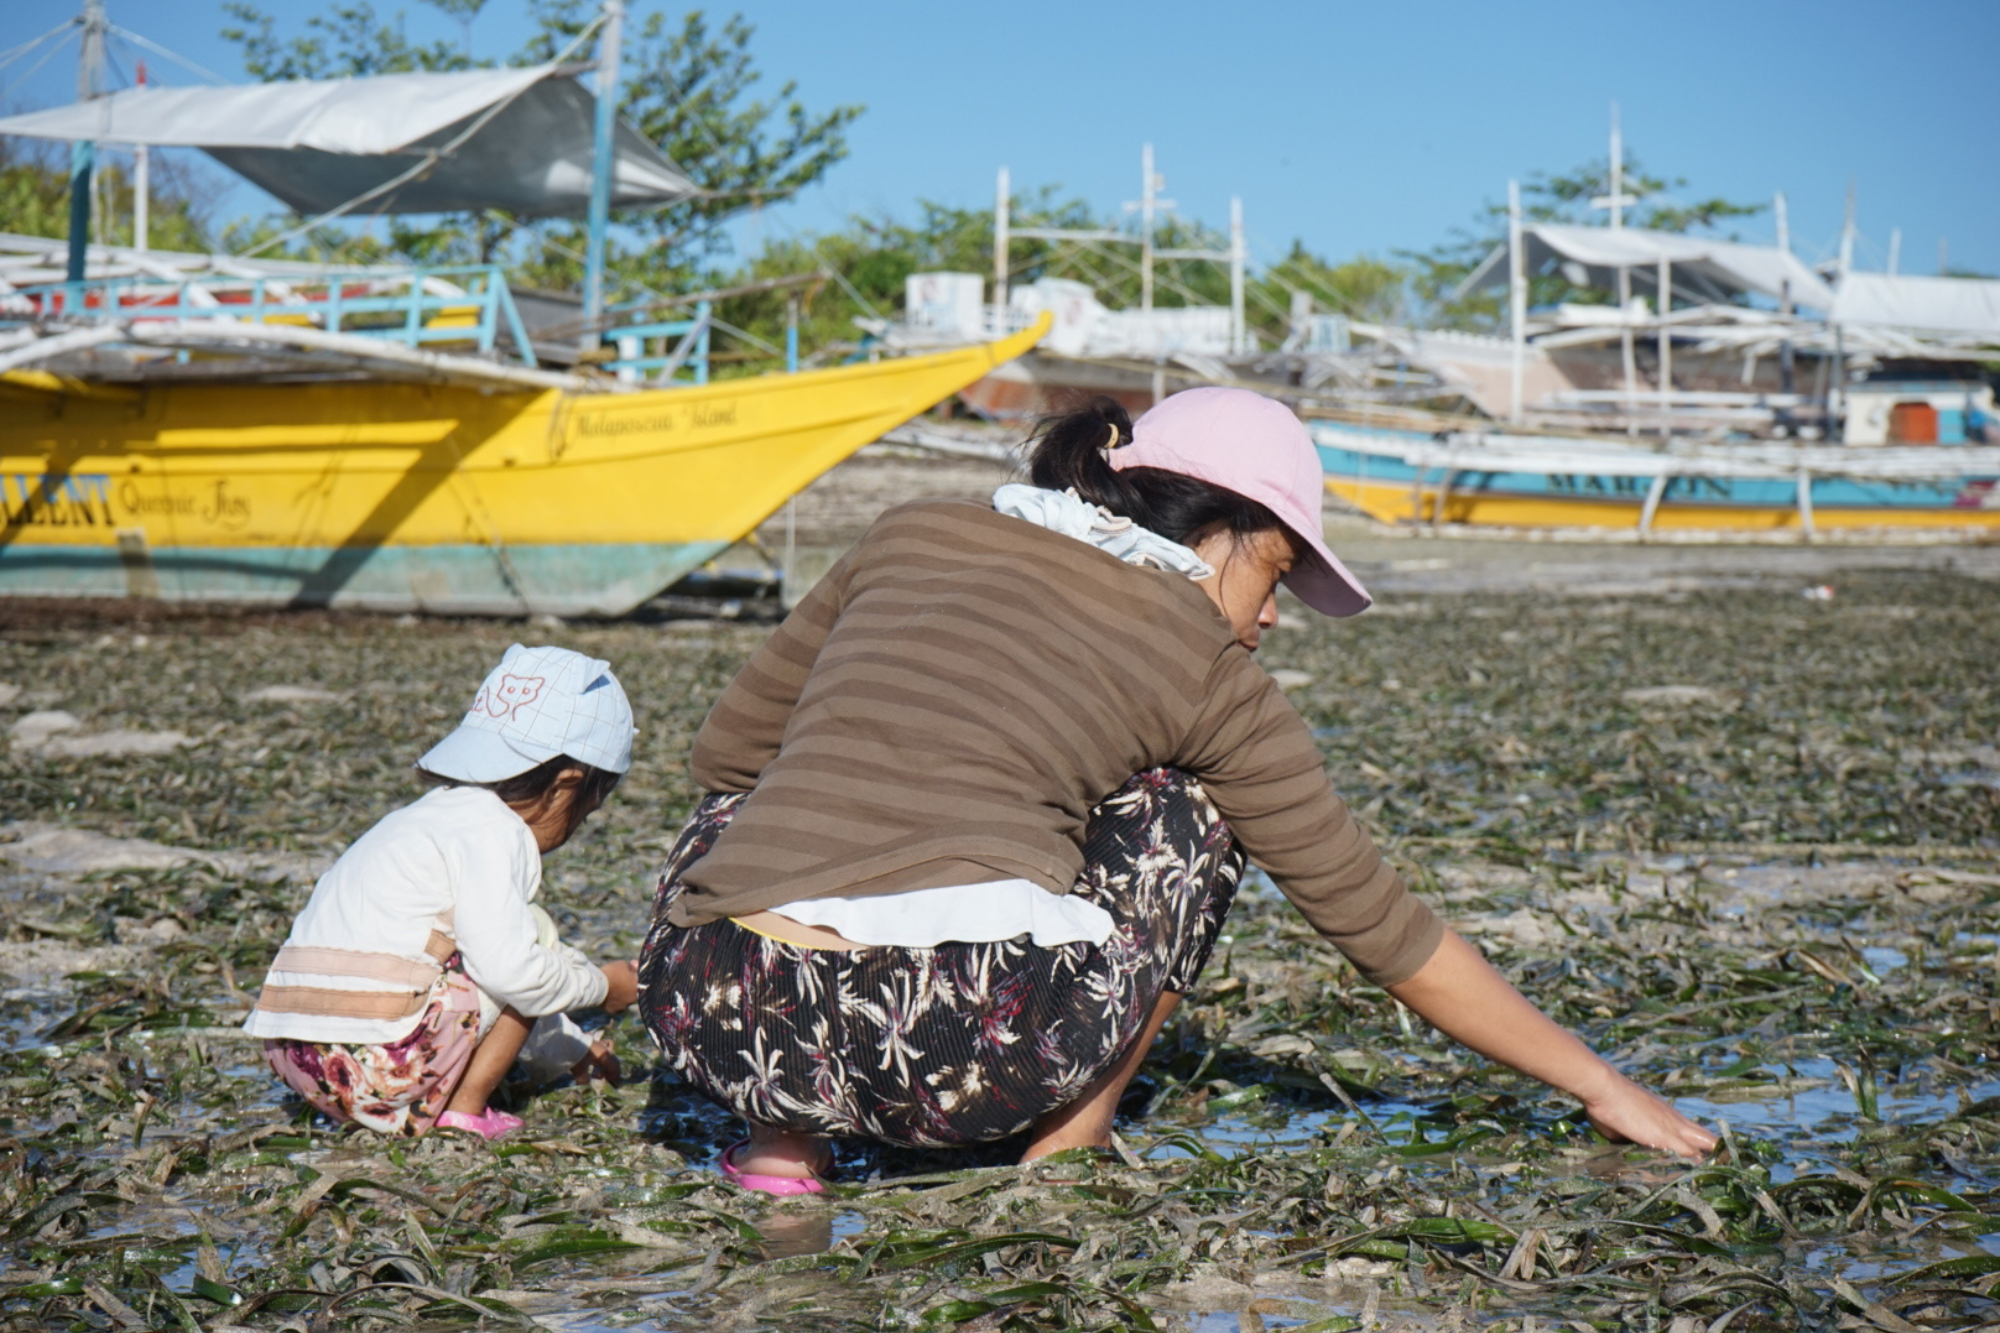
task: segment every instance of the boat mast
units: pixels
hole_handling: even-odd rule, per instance
[[[141,143],[134,147],[134,224],[133,247],[142,255],[149,249],[150,157],[148,145]],[[145,63],[139,60],[136,71],[137,86],[142,89],[147,85]]]
[[[1846,376],[1842,327],[1836,320],[1832,327],[1834,342],[1834,358],[1827,406],[1830,426],[1833,419],[1841,419],[1843,440],[1847,398],[1845,390]],[[1844,287],[1847,276],[1851,272],[1856,231],[1856,185],[1851,179],[1847,192],[1838,258],[1837,289]]]
[[[1780,280],[1779,310],[1786,335],[1779,344],[1780,392],[1788,396],[1794,392],[1795,372],[1795,356],[1790,334],[1794,305],[1790,277],[1786,276]],[[1790,252],[1787,196],[1781,191],[1775,195],[1774,208],[1778,249],[1788,257]]]
[[[604,307],[604,269],[615,164],[614,144],[620,79],[620,50],[624,12],[623,0],[603,0],[603,28],[599,40],[597,94],[594,142],[592,191],[589,208],[584,297],[584,348],[592,347],[602,338],[600,325]]]
[[[1667,318],[1671,310],[1671,261],[1663,249],[1658,260],[1656,283],[1657,288],[1656,311],[1657,335],[1656,353],[1659,407],[1661,415],[1660,431],[1663,443],[1671,436],[1672,346]]]
[[[1615,102],[1612,107],[1610,153],[1610,193],[1607,201],[1611,229],[1622,230],[1622,209],[1624,201],[1622,174],[1622,137],[1618,109]],[[1622,329],[1621,344],[1625,410],[1628,434],[1636,435],[1636,362],[1634,334],[1628,322]],[[1628,317],[1632,294],[1629,268],[1622,265],[1617,269],[1617,288],[1622,317]]]
[[[94,141],[80,140],[73,145],[70,187],[67,281],[80,284],[86,276],[91,214],[91,194],[96,148]],[[105,36],[107,25],[102,0],[85,0],[81,24],[83,29],[78,74],[78,100],[83,103],[101,96]]]
[[[1155,173],[1153,145],[1149,141],[1142,146],[1142,193],[1140,205],[1141,217],[1142,275],[1141,310],[1150,311],[1153,306],[1154,276],[1154,230],[1156,194],[1160,182]]]
[[[1854,181],[1850,180],[1846,196],[1843,225],[1838,252],[1838,277],[1843,280],[1851,270],[1856,232],[1855,222],[1856,200],[1856,186]]]
[[[1231,226],[1230,261],[1231,315],[1231,337],[1232,351],[1239,356],[1250,351],[1245,316],[1245,275],[1247,249],[1241,197],[1232,197],[1230,206]]]
[[[1524,418],[1525,335],[1526,285],[1524,262],[1522,212],[1518,182],[1510,179],[1508,188],[1509,244],[1509,301],[1511,342],[1512,346],[1510,420],[1519,425]]]
[[[994,268],[993,304],[997,311],[1004,311],[1009,300],[1011,196],[1009,168],[1002,166],[998,172],[994,221]]]
[[[1608,209],[1610,226],[1615,231],[1623,228],[1623,207],[1638,200],[1623,193],[1622,137],[1618,103],[1611,104],[1608,195],[1590,201],[1591,207]],[[1636,435],[1636,359],[1633,333],[1628,323],[1620,330],[1624,388],[1624,412],[1628,434]],[[1616,270],[1618,297],[1622,321],[1626,318],[1631,299],[1631,280],[1628,266],[1619,265]]]

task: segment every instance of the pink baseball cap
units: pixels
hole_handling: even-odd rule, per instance
[[[1283,403],[1248,390],[1213,386],[1185,390],[1162,400],[1136,421],[1131,443],[1109,451],[1108,460],[1114,471],[1146,466],[1181,473],[1265,504],[1289,531],[1309,545],[1311,555],[1282,579],[1288,588],[1311,608],[1333,617],[1356,615],[1373,604],[1373,598],[1324,543],[1320,515],[1324,481],[1319,455],[1304,424]]]

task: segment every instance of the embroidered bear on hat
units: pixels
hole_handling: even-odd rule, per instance
[[[546,677],[527,677],[504,674],[495,682],[482,689],[474,704],[473,712],[484,711],[496,718],[511,719],[516,717],[521,709],[539,698],[546,685]]]

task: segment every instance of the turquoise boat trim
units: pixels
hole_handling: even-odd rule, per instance
[[[173,601],[349,607],[375,610],[510,615],[616,616],[632,610],[730,547],[729,541],[679,543],[611,543],[519,544],[500,549],[470,544],[352,548],[161,547],[12,544],[0,549],[0,595],[150,597]]]
[[[1928,511],[1944,515],[1991,509],[1995,477],[1968,475],[1954,478],[1893,481],[1817,475],[1810,480],[1810,499],[1815,511],[1860,510]],[[1554,473],[1465,469],[1454,472],[1450,489],[1454,496],[1516,497],[1550,501],[1579,500],[1643,502],[1651,484],[1651,477],[1608,472]],[[1722,477],[1690,474],[1670,477],[1663,489],[1661,508],[1710,508],[1789,511],[1798,505],[1797,482],[1788,478]],[[1328,480],[1409,487],[1417,484],[1418,467],[1394,455],[1321,443],[1315,444]],[[1442,478],[1439,467],[1425,468],[1425,485],[1434,485]],[[1415,432],[1377,432],[1403,439],[1429,439]]]
[[[1810,483],[1814,509],[1907,509],[1946,512],[1982,509],[1982,498],[1994,483],[1992,478],[1967,478],[1950,481],[1872,481],[1815,476]],[[1454,473],[1451,490],[1455,496],[1495,495],[1552,500],[1645,500],[1651,478],[1619,474],[1492,472],[1466,469]],[[1790,510],[1797,504],[1797,484],[1783,478],[1672,476],[1663,489],[1662,504]],[[1416,482],[1417,468],[1392,456],[1318,446],[1323,469],[1329,479],[1408,486]],[[1426,485],[1434,485],[1440,478],[1439,468],[1426,469]]]

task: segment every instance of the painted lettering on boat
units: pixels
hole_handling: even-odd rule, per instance
[[[131,519],[176,519],[232,531],[242,529],[250,519],[251,501],[230,490],[228,480],[218,479],[213,484],[187,490],[151,491],[134,481],[128,479],[121,482],[117,491],[117,502]]]
[[[1971,480],[1952,501],[1955,507],[1990,510],[2000,509],[2000,483],[1993,479]]]
[[[576,434],[585,439],[616,439],[631,435],[672,432],[676,428],[674,411],[669,410],[635,414],[619,415],[596,413],[575,418],[573,427]]]
[[[1643,499],[1650,489],[1652,479],[1647,477],[1614,475],[1545,474],[1548,488],[1553,493],[1565,495],[1603,495]],[[1732,499],[1731,479],[1694,476],[1670,477],[1663,493],[1663,499]]]
[[[670,434],[680,430],[703,430],[737,425],[739,404],[737,398],[721,401],[703,401],[634,413],[602,412],[577,413],[571,419],[571,432],[579,439],[617,439],[644,434]]]
[[[31,526],[111,526],[113,522],[108,474],[43,473],[35,474],[20,473],[0,474],[0,507],[7,528]]]

